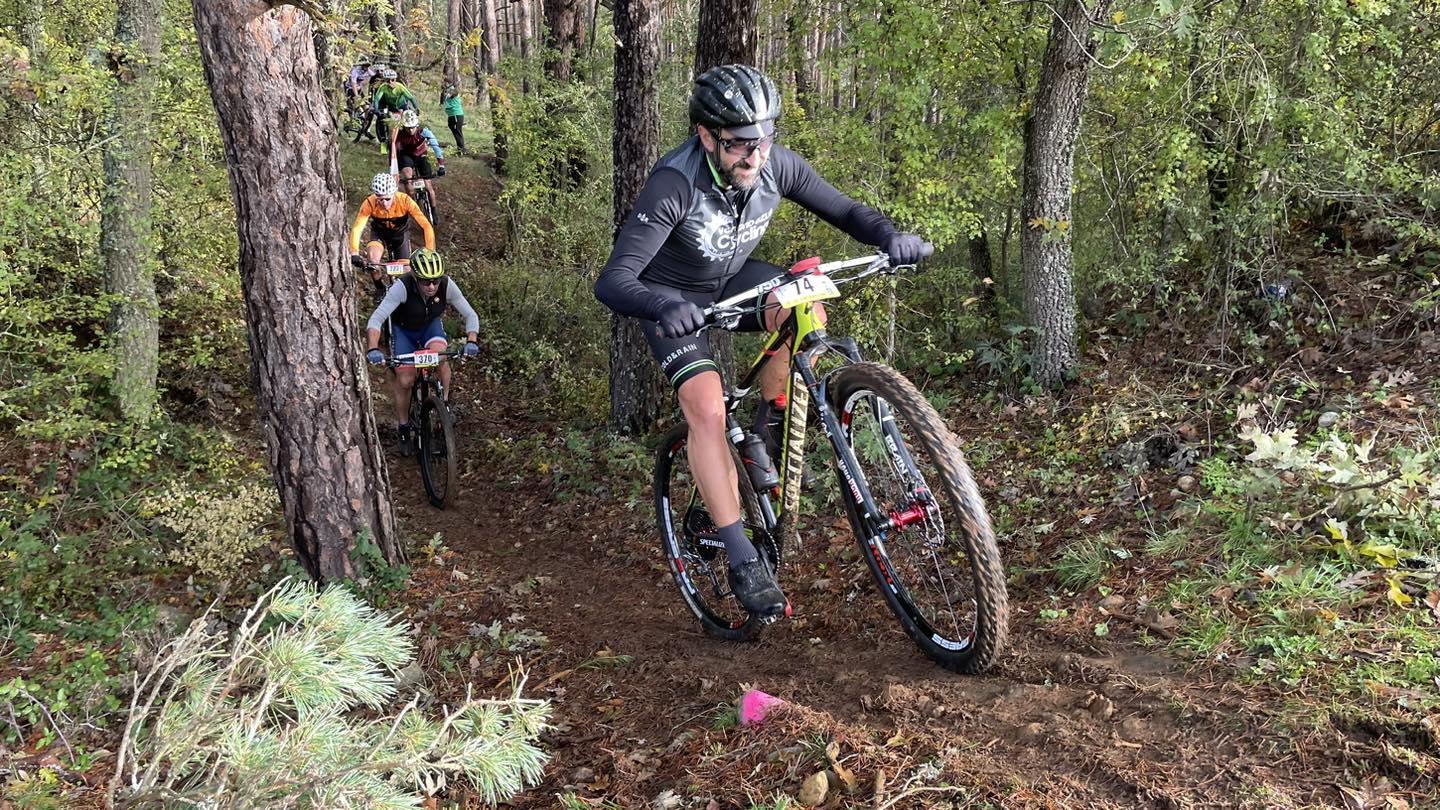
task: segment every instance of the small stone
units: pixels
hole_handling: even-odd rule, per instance
[[[590,767],[579,767],[573,770],[570,778],[573,783],[578,784],[586,784],[594,781],[595,777],[595,772]]]
[[[810,807],[818,806],[823,803],[828,792],[829,782],[825,772],[821,771],[813,774],[804,781],[797,795],[797,799],[800,804]]]
[[[1122,739],[1133,742],[1141,739],[1144,735],[1146,730],[1146,726],[1143,720],[1135,716],[1131,716],[1126,718],[1119,723],[1118,734]]]
[[[1197,481],[1195,477],[1191,475],[1181,475],[1177,482],[1177,487],[1183,492],[1188,493],[1193,491],[1196,487]]]
[[[1029,743],[1037,742],[1046,736],[1046,728],[1044,724],[1039,722],[1033,722],[1023,726],[1020,730],[1020,736],[1022,741]]]
[[[824,591],[829,589],[832,583],[832,580],[828,578],[821,578],[815,580],[812,584],[812,589],[816,591]]]
[[[1091,692],[1086,707],[1093,718],[1100,720],[1108,720],[1115,715],[1116,709],[1113,702],[1108,698],[1101,694]]]
[[[1337,411],[1331,410],[1326,410],[1320,414],[1317,420],[1317,426],[1321,428],[1328,428],[1334,425],[1339,420],[1340,415]]]
[[[396,686],[402,688],[416,685],[422,682],[424,675],[423,671],[417,662],[413,662],[408,665],[396,673]]]
[[[673,810],[682,806],[682,799],[672,790],[667,790],[656,796],[652,801],[652,805],[653,810]]]
[[[1108,613],[1113,613],[1123,606],[1125,602],[1124,597],[1118,594],[1111,594],[1098,601],[1097,606]]]

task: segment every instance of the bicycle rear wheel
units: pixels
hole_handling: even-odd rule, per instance
[[[685,602],[707,633],[727,640],[751,640],[763,629],[765,622],[752,618],[731,593],[728,582],[728,556],[699,494],[687,455],[688,425],[682,422],[663,436],[658,449],[654,483],[655,504],[662,548],[677,586]],[[773,572],[778,568],[780,552],[764,525],[757,497],[740,460],[732,451],[738,480],[742,515],[747,532]]]
[[[434,226],[435,224],[435,213],[432,200],[428,186],[416,192],[415,200],[428,221]]]
[[[882,594],[908,634],[930,658],[950,670],[974,674],[989,668],[1003,646],[1008,624],[1008,601],[1000,555],[984,504],[956,440],[932,406],[906,378],[887,366],[864,362],[838,369],[830,385],[835,408],[875,504],[891,527],[876,531],[842,478],[840,487],[850,522]]]
[[[432,504],[438,508],[444,508],[452,485],[457,479],[457,457],[454,434],[453,418],[444,399],[431,393],[422,403],[419,430],[419,459],[424,486]]]

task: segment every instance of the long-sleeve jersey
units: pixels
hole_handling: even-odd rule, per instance
[[[367,329],[379,330],[387,318],[405,305],[409,299],[411,283],[408,278],[391,284],[385,297],[371,315],[367,323]],[[452,306],[460,313],[464,320],[466,333],[479,331],[479,317],[452,278],[446,278],[443,283],[445,304]],[[423,328],[424,324],[401,324],[403,328],[416,329]],[[443,306],[434,308],[443,314]]]
[[[393,82],[388,85],[381,85],[374,93],[373,106],[376,113],[380,114],[407,109],[419,110],[414,94],[401,82]]]
[[[396,128],[395,140],[397,154],[407,154],[417,157],[425,154],[427,149],[432,150],[437,160],[444,160],[444,155],[437,138],[429,128],[421,127],[419,133],[412,134],[408,128]]]
[[[360,239],[367,222],[372,223],[372,230],[383,233],[387,236],[403,233],[413,219],[420,224],[424,235],[425,247],[433,250],[435,246],[434,228],[413,199],[403,192],[397,192],[389,208],[382,207],[377,197],[372,194],[365,199],[354,221],[350,236],[350,251],[357,254],[360,249]]]
[[[817,174],[807,161],[785,147],[774,145],[754,187],[748,193],[722,187],[696,135],[657,162],[632,211],[617,236],[612,252],[595,286],[595,295],[602,303],[621,315],[654,319],[667,299],[647,289],[646,281],[684,290],[714,293],[741,268],[762,237],[781,199],[791,199],[864,244],[881,245],[898,231],[880,211],[845,196]]]

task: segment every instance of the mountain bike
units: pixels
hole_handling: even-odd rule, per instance
[[[411,391],[409,407],[409,423],[412,427],[411,435],[421,471],[422,481],[430,501],[437,508],[445,508],[453,484],[458,480],[454,417],[448,406],[438,371],[439,364],[444,360],[462,357],[463,353],[456,350],[424,351],[395,355],[387,359],[386,364],[391,370],[409,364],[417,369],[418,377]]]
[[[375,118],[374,109],[367,103],[357,103],[347,109],[346,118],[342,125],[342,135],[348,135],[353,132],[354,136],[352,143],[357,144],[363,139],[372,140],[377,140],[377,136],[371,134],[370,130]]]
[[[927,656],[945,668],[964,673],[981,673],[995,661],[1007,634],[1008,602],[1000,554],[985,507],[956,439],[924,396],[903,375],[886,365],[863,361],[854,339],[828,336],[816,317],[815,302],[840,296],[840,288],[874,276],[913,270],[913,265],[895,267],[884,253],[822,264],[817,257],[798,263],[787,273],[706,308],[706,328],[732,329],[773,290],[781,307],[793,308],[786,320],[765,339],[762,351],[725,399],[727,428],[736,469],[744,528],[773,574],[778,572],[787,545],[796,543],[806,427],[813,410],[832,448],[839,494],[851,528],[881,594],[907,633]],[[653,492],[662,547],[681,595],[706,632],[728,640],[750,640],[779,617],[750,616],[729,591],[725,548],[701,500],[686,454],[688,427],[683,421],[664,435],[657,452]],[[743,430],[738,413],[768,362],[784,352],[792,360],[778,464],[771,463],[757,434]],[[823,355],[837,365],[822,373],[816,368]]]

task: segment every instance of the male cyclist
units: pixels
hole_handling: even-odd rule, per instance
[[[598,299],[620,315],[639,318],[648,343],[674,388],[690,430],[688,455],[700,492],[728,555],[730,588],[747,611],[763,617],[783,612],[787,600],[743,529],[735,473],[725,429],[722,380],[705,334],[695,334],[703,324],[702,307],[784,273],[784,268],[750,258],[782,198],[790,198],[862,243],[881,246],[897,265],[917,261],[924,241],[918,236],[900,233],[883,214],[840,193],[799,156],[776,143],[775,122],[781,115],[781,98],[771,79],[747,65],[725,65],[708,70],[695,80],[688,106],[694,135],[658,161],[619,235],[594,290]],[[772,410],[783,410],[789,363],[770,362],[761,377],[761,389]],[[742,331],[774,330],[789,314],[789,309],[769,310],[762,321],[758,310],[741,322]]]
[[[394,284],[370,317],[367,326],[368,346],[367,361],[377,365],[386,361],[379,347],[382,323],[392,317],[394,354],[410,354],[421,347],[431,351],[444,351],[448,344],[441,319],[448,306],[453,306],[464,317],[467,340],[463,353],[467,358],[478,355],[478,315],[453,280],[446,277],[443,257],[433,249],[421,248],[411,257],[410,272]],[[409,398],[418,373],[414,367],[402,365],[395,368],[394,405],[401,452],[408,455],[412,446],[408,418]],[[452,372],[448,362],[441,362],[439,376],[448,400]]]
[[[382,72],[382,82],[374,93],[373,106],[377,120],[377,134],[381,141],[381,153],[386,155],[390,140],[388,117],[393,113],[400,113],[406,110],[418,110],[418,104],[413,94],[404,84],[398,81],[398,74],[392,69],[387,69]]]
[[[445,174],[444,155],[437,138],[428,128],[420,126],[419,116],[413,109],[403,112],[402,127],[393,130],[390,136],[392,151],[407,193],[410,191],[410,183],[417,177],[428,179]],[[429,186],[432,209],[438,216],[439,204],[434,183]]]
[[[385,292],[382,282],[383,270],[377,267],[388,251],[390,259],[411,259],[408,232],[412,219],[420,225],[424,235],[425,248],[433,251],[435,247],[434,228],[411,198],[398,190],[394,174],[380,173],[373,177],[371,186],[372,194],[364,200],[352,226],[349,245],[353,263],[360,259],[360,240],[366,224],[370,224],[372,240],[367,245],[368,260],[372,266],[372,276],[378,293]]]

